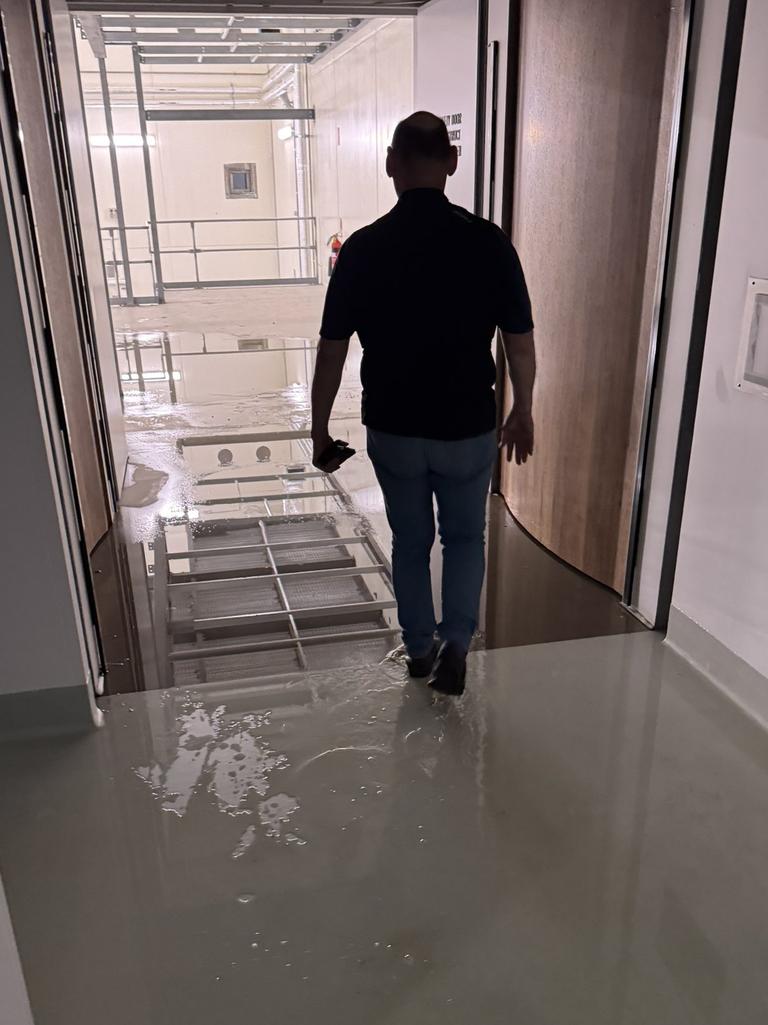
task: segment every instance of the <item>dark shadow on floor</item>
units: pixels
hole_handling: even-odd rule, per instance
[[[616,593],[561,562],[535,541],[518,526],[500,496],[492,496],[489,505],[487,589],[483,629],[487,648],[527,645],[643,631],[647,628],[623,608]]]

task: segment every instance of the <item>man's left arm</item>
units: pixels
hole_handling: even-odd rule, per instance
[[[343,369],[349,346],[349,339],[335,340],[321,337],[318,345],[316,361],[311,391],[313,464],[318,467],[318,458],[332,441],[329,431],[329,423],[333,405],[341,383]],[[322,469],[327,472],[333,472],[341,464],[335,459],[333,463],[323,465]]]

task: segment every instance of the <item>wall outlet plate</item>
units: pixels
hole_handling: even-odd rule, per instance
[[[749,278],[742,325],[736,374],[736,388],[741,391],[755,393],[768,397],[768,279]]]

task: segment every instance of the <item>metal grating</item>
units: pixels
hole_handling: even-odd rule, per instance
[[[294,608],[309,608],[360,603],[372,601],[372,596],[362,577],[336,577],[334,578],[307,578],[295,581],[288,579],[284,580],[284,590],[290,606]]]
[[[284,648],[265,651],[181,661],[173,663],[173,681],[175,685],[189,685],[237,680],[245,680],[302,669],[296,648]]]
[[[291,442],[290,463],[274,465],[270,474],[234,476],[232,471],[217,471],[197,479],[197,492],[210,493],[210,485],[230,487],[233,495],[231,509],[220,509],[211,517],[208,504],[190,499],[154,542],[154,615],[157,646],[166,684],[258,680],[275,674],[342,665],[364,665],[379,660],[391,649],[393,636],[398,632],[389,566],[368,526],[333,475],[303,470],[311,458],[305,431],[194,435],[178,439],[177,450],[183,459],[189,446],[199,463],[202,448],[215,455],[221,446],[258,445]],[[235,496],[243,482],[271,489],[258,505]],[[292,484],[303,492],[282,493]]]
[[[155,621],[166,634],[160,645],[168,654],[167,683],[181,684],[254,679],[285,672],[379,660],[389,649],[396,629],[386,615],[395,606],[388,569],[367,533],[341,536],[337,514],[267,515],[187,523],[185,548],[167,553],[164,542],[155,546]]]

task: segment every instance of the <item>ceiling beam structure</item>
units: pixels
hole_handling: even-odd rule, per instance
[[[111,46],[130,46],[136,53],[141,64],[193,65],[200,64],[274,64],[294,65],[310,63],[329,51],[362,23],[360,18],[291,18],[287,16],[250,18],[236,14],[206,18],[186,13],[163,17],[117,16],[105,13],[98,15],[80,12],[78,20],[83,35],[89,42],[97,58],[104,59],[105,49]]]
[[[161,56],[141,56],[141,65],[163,65],[167,66],[190,65],[227,65],[231,66],[258,65],[302,65],[310,63],[314,58],[310,56],[285,56],[277,54],[246,57],[229,54],[221,56],[207,54],[182,56],[165,55]]]
[[[218,29],[222,31],[229,29],[252,30],[267,29],[300,29],[329,30],[354,28],[359,23],[357,18],[343,18],[321,17],[311,18],[270,16],[266,17],[232,16],[208,17],[191,15],[183,18],[183,24],[186,29]],[[104,30],[125,29],[143,30],[150,29],[178,29],[179,18],[168,17],[117,16],[105,14],[102,20]]]
[[[69,0],[70,11],[76,15],[81,13],[116,14],[152,14],[195,15],[204,14],[236,16],[274,14],[278,16],[293,15],[308,16],[321,14],[336,17],[370,18],[375,17],[414,17],[427,0],[405,0],[401,2],[365,2],[327,3],[323,0],[302,3],[288,2],[235,3],[211,0]]]
[[[88,39],[97,57],[103,60],[108,46],[131,46],[141,64],[166,65],[203,64],[306,64],[318,59],[343,40],[368,17],[413,17],[426,0],[307,0],[301,4],[284,0],[262,0],[258,3],[234,3],[209,0],[80,0],[70,0],[69,8],[78,18],[84,37]]]
[[[227,109],[219,110],[186,108],[188,109],[148,109],[144,111],[147,122],[170,121],[211,121],[234,120],[277,120],[282,121],[313,120],[316,112],[311,108],[257,109]]]
[[[322,48],[320,44],[306,44],[302,47],[290,46],[280,39],[262,44],[252,44],[238,45],[235,51],[230,44],[224,44],[224,49],[210,44],[204,45],[180,44],[154,45],[146,46],[139,44],[139,48],[142,56],[205,55],[215,56],[232,55],[273,55],[303,57],[311,57],[320,52]]]
[[[283,46],[304,47],[334,42],[343,37],[343,31],[303,33],[290,32],[240,33],[230,32],[226,38],[211,32],[190,32],[186,30],[174,33],[168,32],[114,32],[103,31],[103,43],[110,45],[137,45],[150,51],[162,47],[164,51],[171,47],[175,48],[183,44],[201,44],[224,47],[255,45],[263,47],[276,44]]]

